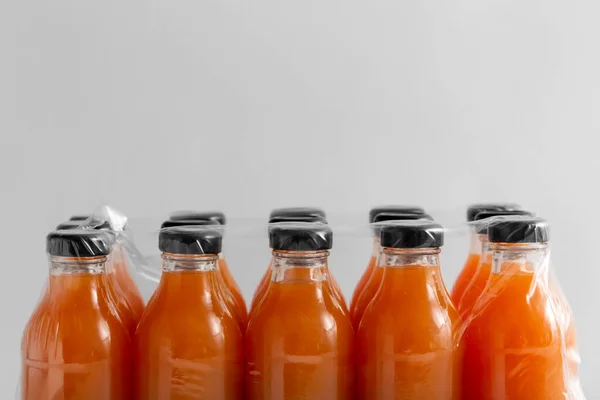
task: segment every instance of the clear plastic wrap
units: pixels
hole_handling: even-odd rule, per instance
[[[111,207],[102,207],[90,215],[75,216],[48,236],[49,280],[23,333],[21,377],[16,400],[83,399],[278,399],[282,398],[377,399],[425,395],[438,400],[502,399],[511,400],[559,399],[585,400],[578,376],[580,361],[572,312],[552,271],[547,224],[530,216],[502,215],[446,225],[440,241],[434,221],[450,212],[428,212],[418,207],[382,207],[372,209],[368,224],[359,222],[365,215],[339,216],[331,225],[322,210],[306,208],[275,210],[268,220],[245,220],[234,226],[225,225],[225,216],[218,213],[176,212],[162,221],[143,219],[131,221]],[[465,258],[468,249],[457,246],[470,235],[471,245],[467,262],[457,284],[441,279],[449,254]],[[343,268],[355,270],[356,280],[352,298],[345,297],[335,276],[346,272]],[[240,280],[240,264],[263,265],[247,282]],[[365,255],[354,259],[355,265],[336,266],[340,252]],[[500,208],[519,214],[519,206],[506,204]],[[234,254],[233,272],[228,265],[229,254]],[[382,358],[366,358],[365,354],[380,354]],[[401,333],[384,333],[388,326]]]

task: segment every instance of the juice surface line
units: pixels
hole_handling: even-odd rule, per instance
[[[135,379],[135,399],[198,399],[235,400],[243,398],[243,328],[225,300],[224,284],[218,272],[218,263],[222,245],[222,234],[212,226],[186,225],[162,229],[159,236],[159,247],[162,253],[163,269],[160,282],[138,326],[135,338],[135,348],[137,371]]]
[[[459,318],[442,279],[439,258],[440,249],[443,244],[443,228],[433,221],[390,221],[381,227],[380,238],[383,250],[378,265],[383,274],[379,289],[365,311],[358,329],[356,342],[357,358],[357,400],[431,399],[436,400],[458,400],[459,388],[459,351],[456,346],[455,331]]]
[[[188,225],[215,224],[225,226],[226,220],[224,213],[216,211],[207,212],[185,211],[180,211],[171,214],[169,221],[165,221],[164,225],[171,221],[172,224],[166,226],[181,226],[184,222]],[[248,314],[247,306],[240,289],[231,271],[223,254],[220,254],[220,258],[218,264],[218,272],[221,276],[230,294],[227,294],[228,297],[232,297],[237,309],[243,324],[247,324]]]
[[[113,244],[114,237],[104,231],[71,229],[52,232],[47,237],[47,251],[50,262],[50,273],[49,284],[43,297],[31,316],[24,331],[22,341],[21,400],[81,399],[124,400],[132,398],[132,377],[133,367],[131,349],[131,336],[120,317],[106,271],[106,263]]]
[[[389,221],[417,220],[420,219],[430,220],[434,219],[419,208],[413,207],[399,207],[394,211],[381,212],[375,213],[372,209],[370,214],[374,237],[373,252],[370,261],[363,277],[368,273],[368,278],[365,286],[361,289],[357,286],[353,296],[354,302],[350,307],[350,313],[355,330],[357,330],[363,314],[373,297],[377,292],[381,283],[383,275],[383,270],[377,267],[377,258],[381,251],[381,247],[379,241],[379,231],[382,225]],[[399,211],[404,209],[410,211],[403,213]]]
[[[245,383],[247,400],[314,399],[342,400],[352,398],[354,391],[353,330],[346,310],[335,295],[329,281],[327,258],[332,245],[332,231],[326,224],[298,223],[273,224],[269,229],[270,246],[273,250],[273,278],[265,296],[251,315],[246,334],[246,364]]]
[[[574,325],[561,301],[564,300],[550,281],[548,271],[550,253],[548,244],[549,234],[547,223],[540,218],[514,217],[489,225],[488,233],[493,258],[491,276],[485,289],[475,304],[461,333],[461,342],[464,352],[462,372],[462,398],[488,400],[539,400],[580,399],[577,395],[580,391],[575,361],[569,357],[576,352]]]
[[[455,281],[451,291],[451,297],[454,304],[458,306],[466,288],[472,280],[479,264],[482,250],[481,245],[480,238],[474,225],[471,229],[470,240],[470,246],[468,255],[464,265]],[[501,211],[508,211],[523,210],[520,205],[513,203],[480,203],[471,205],[467,208],[466,217],[468,223],[472,223],[477,215],[482,212]]]

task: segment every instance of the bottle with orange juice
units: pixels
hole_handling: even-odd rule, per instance
[[[480,235],[478,234],[475,226],[472,226],[470,236],[470,246],[468,255],[464,265],[451,290],[451,297],[455,305],[459,304],[461,298],[465,290],[473,278],[480,260],[482,249],[482,245],[480,239]],[[520,205],[513,203],[479,203],[468,206],[466,215],[468,223],[472,223],[478,213],[489,211],[508,211],[523,210]]]
[[[22,355],[21,400],[87,399],[110,400],[127,400],[132,398],[132,375],[133,359],[131,349],[131,336],[116,310],[117,306],[111,294],[110,285],[106,272],[106,265],[112,246],[114,238],[104,231],[72,229],[52,232],[47,237],[47,251],[50,263],[49,283],[44,296],[31,316],[23,334],[21,350]]]
[[[508,211],[502,210],[500,211],[483,211],[477,214],[472,220],[474,232],[478,234],[478,240],[480,244],[480,250],[479,261],[472,276],[471,280],[465,288],[462,295],[455,305],[460,314],[464,319],[468,316],[479,297],[484,290],[491,274],[492,264],[492,257],[487,232],[489,225],[495,222],[500,221],[505,217],[516,216],[526,216],[533,217],[534,215],[528,211],[520,210]]]
[[[486,400],[537,400],[582,399],[576,370],[571,369],[570,353],[576,352],[572,316],[567,315],[560,296],[549,278],[549,227],[544,219],[525,217],[514,217],[491,224],[487,229],[492,255],[492,271],[485,289],[473,307],[461,333],[461,343],[464,353],[462,372],[462,398]]]
[[[332,244],[332,230],[327,224],[299,223],[272,224],[269,231],[270,246],[273,250],[273,277],[265,296],[251,316],[246,334],[246,347],[245,400],[315,399],[344,400],[352,398],[354,394],[354,369],[353,354],[354,336],[349,316],[334,294],[329,279],[327,260]]]
[[[430,400],[450,400],[459,399],[458,376],[459,355],[454,335],[459,318],[442,279],[439,257],[444,238],[443,228],[433,221],[391,221],[381,227],[380,238],[383,250],[378,267],[384,271],[380,287],[365,311],[358,329],[356,342],[357,360],[357,400],[425,399]]]
[[[432,220],[431,216],[427,214],[419,212],[417,208],[407,208],[411,212],[407,213],[393,212],[379,212],[372,217],[372,226],[374,233],[373,253],[366,271],[369,275],[366,283],[362,289],[356,288],[355,292],[354,303],[350,309],[350,313],[354,328],[357,330],[363,314],[368,305],[373,298],[380,286],[383,275],[383,269],[377,267],[377,257],[381,250],[379,238],[379,231],[382,224],[391,221],[416,220],[421,219]]]
[[[159,247],[162,253],[163,263],[162,275],[155,294],[149,302],[137,329],[135,337],[136,370],[135,383],[135,399],[141,400],[154,399],[191,399],[236,400],[243,398],[243,373],[244,367],[243,332],[238,321],[230,311],[223,296],[222,283],[218,274],[218,262],[222,244],[222,233],[209,226],[180,226],[162,229],[159,236]]]
[[[228,288],[231,293],[244,320],[247,320],[247,306],[241,291],[233,275],[223,254],[220,254],[218,265],[219,274],[221,274]],[[204,212],[192,211],[179,211],[171,214],[169,220],[174,221],[191,221],[195,220],[200,221],[214,221],[223,226],[226,226],[226,219],[225,214],[219,211],[208,211]]]
[[[281,208],[273,210],[270,214],[268,223],[272,224],[284,222],[296,222],[319,223],[327,224],[326,215],[324,211],[318,208],[306,207],[294,207],[290,208]],[[271,281],[273,269],[272,268],[272,259],[267,268],[258,285],[253,297],[250,309],[250,315],[263,298]]]

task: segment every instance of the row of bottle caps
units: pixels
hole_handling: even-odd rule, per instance
[[[370,209],[369,220],[382,247],[414,249],[444,246],[444,229],[423,208],[412,206],[386,206]],[[333,244],[333,231],[327,223],[326,213],[321,208],[296,207],[273,210],[268,218],[270,249],[286,251],[320,251],[332,249]],[[227,222],[223,212],[197,212],[181,211],[171,214],[170,218],[162,223],[158,247],[162,252],[181,254],[220,254],[222,247],[222,227]],[[467,221],[473,223],[479,233],[487,233],[491,242],[519,243],[548,242],[549,231],[546,221],[523,209],[516,203],[471,204],[467,210]],[[111,221],[102,220],[90,215],[73,215],[69,221],[59,224],[54,232],[48,235],[47,250],[50,255],[66,257],[84,257],[109,254],[114,237],[102,234],[97,231],[111,231]],[[88,230],[84,231],[78,228],[94,228],[95,233]]]

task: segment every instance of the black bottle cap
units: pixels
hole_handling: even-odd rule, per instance
[[[218,221],[214,220],[185,220],[170,220],[164,221],[161,225],[161,229],[182,226],[215,226],[215,225],[219,226],[221,225]]]
[[[111,228],[109,221],[99,221],[93,220],[88,223],[84,223],[88,220],[72,220],[66,221],[56,226],[56,230],[84,229],[101,229],[110,230]]]
[[[86,215],[82,214],[78,214],[76,215],[72,215],[69,220],[72,221],[83,221],[88,219],[92,217],[92,215],[90,214]]]
[[[549,227],[546,221],[540,218],[514,217],[509,220],[505,220],[491,224],[488,228],[488,235],[490,242],[497,243],[544,243],[549,241]]]
[[[535,217],[534,213],[528,211],[522,210],[518,210],[508,211],[505,210],[501,211],[483,211],[479,213],[474,217],[473,221],[480,222],[475,225],[478,234],[487,234],[488,228],[490,225],[501,219],[496,217],[524,216],[527,217]],[[484,221],[489,218],[493,218],[488,221]]]
[[[269,223],[293,222],[299,222],[320,223],[327,224],[327,220],[323,217],[319,215],[306,215],[302,216],[296,215],[289,216],[285,215],[278,216],[274,216],[269,219]]]
[[[269,218],[269,223],[293,221],[305,222],[322,222],[327,223],[327,219],[326,214],[323,209],[315,207],[288,207],[286,208],[278,208],[271,211]],[[310,219],[312,218],[316,219],[314,221]]]
[[[416,206],[396,206],[391,205],[387,206],[382,206],[376,207],[371,209],[369,213],[369,223],[377,222],[374,220],[377,215],[381,213],[390,214],[425,214],[425,210],[423,208]]]
[[[288,223],[287,222],[269,225],[269,236],[270,246],[273,250],[294,251],[315,251],[328,250],[332,248],[333,236],[331,228],[326,224],[318,223],[298,222]]]
[[[382,226],[380,236],[381,246],[388,248],[405,249],[428,248],[435,248],[443,246],[444,238],[444,232],[442,226],[432,221],[422,220],[407,220],[405,221],[392,221]]]
[[[226,218],[224,212],[214,211],[203,212],[191,211],[178,211],[171,214],[169,219],[174,221],[181,220],[210,220],[217,221],[219,224],[224,225],[226,224]]]
[[[198,225],[188,226],[180,226],[162,229],[159,234],[159,249],[163,252],[167,253],[191,255],[214,254],[220,254],[222,247],[222,234],[217,230]]]
[[[47,253],[52,256],[65,257],[85,257],[106,256],[110,253],[113,240],[109,234],[105,231],[90,229],[71,229],[69,230],[61,230],[52,232],[47,235],[46,244]]]
[[[522,210],[523,208],[519,205],[515,203],[480,203],[478,204],[472,204],[468,206],[467,211],[467,221],[472,222],[477,214],[486,211],[509,211]]]
[[[375,215],[372,222],[375,223],[379,223],[387,221],[395,221],[412,220],[416,220],[421,219],[433,221],[433,217],[425,213],[419,214],[409,213],[411,214],[403,213],[393,213],[386,212]]]

